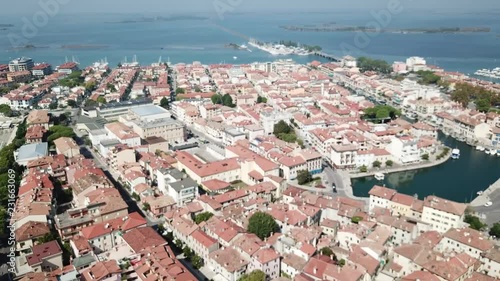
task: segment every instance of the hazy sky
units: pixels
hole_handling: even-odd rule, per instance
[[[225,3],[235,3],[232,12],[247,12],[297,11],[321,11],[352,8],[367,9],[379,9],[387,7],[388,3],[392,1],[399,1],[406,9],[420,9],[460,12],[481,11],[500,12],[500,0],[494,0],[370,0],[256,0],[158,0],[35,0],[23,0],[17,1],[1,0],[0,14],[16,14],[29,15],[41,10],[40,3],[49,2],[65,3],[60,5],[60,14],[74,13],[165,13],[163,14],[192,12],[203,13],[214,13],[216,4],[220,7],[224,7]]]

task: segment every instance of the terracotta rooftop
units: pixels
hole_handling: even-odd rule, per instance
[[[212,259],[222,267],[226,269],[227,271],[232,273],[241,269],[247,266],[249,262],[244,259],[235,249],[231,248],[222,248],[210,254],[210,259]]]
[[[39,222],[29,221],[18,228],[15,232],[16,233],[15,237],[17,242],[24,241],[31,239],[36,239],[36,238],[44,236],[46,234],[50,233],[50,230],[48,224],[43,222]]]
[[[395,190],[388,188],[376,185],[369,191],[369,195],[371,195],[385,199],[390,200],[391,200],[393,196],[397,193]]]
[[[27,124],[29,125],[44,124],[49,122],[48,110],[34,110],[30,112],[27,118]]]
[[[469,246],[473,248],[478,249],[484,252],[489,250],[493,247],[493,243],[482,235],[479,231],[469,228],[463,228],[459,229],[453,228],[447,231],[443,236],[451,240],[453,240]]]
[[[429,272],[425,271],[416,271],[412,273],[401,278],[401,281],[439,281],[442,280],[435,275]]]
[[[221,180],[215,179],[211,179],[213,180],[210,180],[202,182],[202,186],[211,191],[217,191],[229,188],[232,185],[229,183]]]
[[[121,270],[116,261],[114,260],[104,261],[98,262],[87,269],[83,270],[81,276],[83,281],[105,280],[108,278],[121,274]]]
[[[452,201],[451,201],[434,196],[429,196],[425,198],[424,203],[424,207],[432,208],[438,210],[442,211],[456,215],[461,216],[463,215],[467,206],[466,204],[459,203]]]
[[[41,263],[43,260],[58,255],[62,255],[62,251],[57,241],[54,240],[49,242],[33,246],[32,250],[32,254],[26,256],[27,263],[31,266],[34,266]]]
[[[136,228],[124,234],[123,238],[127,244],[131,247],[134,252],[139,252],[147,248],[152,248],[168,244],[153,228],[149,227],[142,227],[140,228]]]

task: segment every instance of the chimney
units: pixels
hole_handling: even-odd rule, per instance
[[[317,267],[314,267],[313,272],[315,274],[317,274],[317,269],[318,271]]]

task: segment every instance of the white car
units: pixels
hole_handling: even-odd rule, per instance
[[[484,203],[486,204],[483,206],[488,207],[492,206],[493,203],[490,201],[486,203]]]

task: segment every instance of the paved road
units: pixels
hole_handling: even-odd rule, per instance
[[[149,216],[139,207],[137,202],[133,199],[128,189],[123,186],[117,179],[119,178],[119,174],[115,171],[109,168],[103,158],[95,152],[89,147],[83,145],[82,149],[82,153],[85,157],[93,159],[99,168],[103,170],[107,176],[117,188],[125,201],[129,207],[129,212],[137,212],[143,216],[146,219],[149,226],[154,226],[158,224],[163,222],[163,219],[159,219],[153,218]]]
[[[484,219],[487,224],[491,225],[494,223],[500,222],[500,189],[496,189],[490,193],[485,196],[485,199],[490,201],[494,204],[492,206],[486,207],[483,205],[476,206],[472,207],[475,212],[477,212],[480,217]]]

